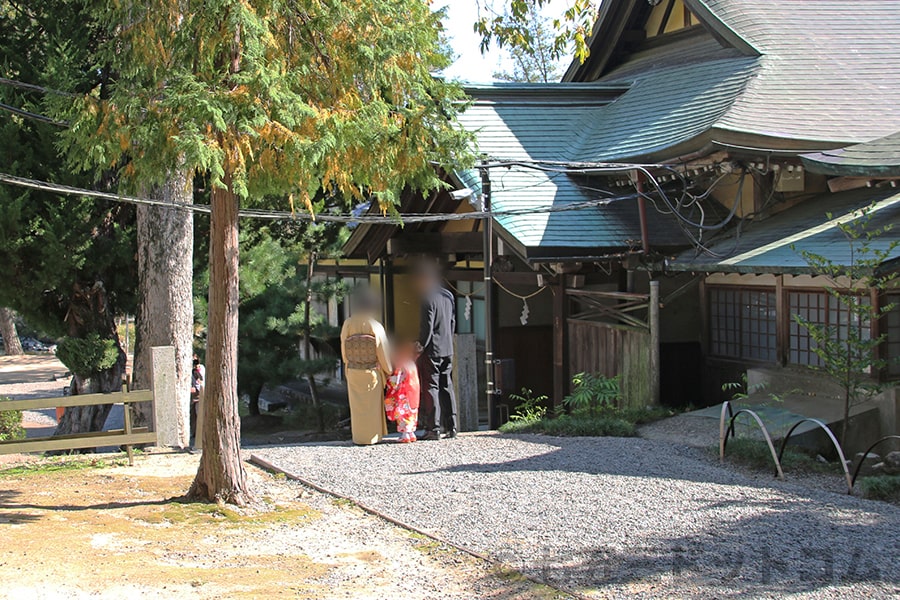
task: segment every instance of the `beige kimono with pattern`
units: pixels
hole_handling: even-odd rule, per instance
[[[355,444],[369,445],[378,443],[387,432],[384,404],[384,391],[386,379],[392,372],[389,356],[388,343],[384,328],[376,319],[362,315],[354,315],[344,322],[341,333],[341,341],[342,357],[345,364],[351,417],[352,438]],[[347,339],[357,335],[365,335],[374,337],[374,354],[368,369],[351,366],[347,348]]]

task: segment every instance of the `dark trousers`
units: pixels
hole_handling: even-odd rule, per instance
[[[457,428],[457,406],[452,383],[452,357],[429,357],[422,355],[419,362],[421,387],[423,392],[421,402],[422,425],[426,431],[439,430],[449,431]]]

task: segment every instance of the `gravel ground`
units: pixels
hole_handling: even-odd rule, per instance
[[[547,436],[483,434],[464,434],[456,440],[405,445],[387,443],[372,447],[357,447],[341,442],[253,449],[254,453],[296,475],[353,498],[398,519],[494,557],[514,567],[562,587],[598,597],[689,598],[900,598],[900,508],[751,475],[719,466],[706,450],[673,445],[663,441],[631,438],[556,438]]]

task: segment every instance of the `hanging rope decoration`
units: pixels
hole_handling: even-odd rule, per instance
[[[483,284],[479,289],[474,289],[468,293],[464,293],[452,284],[449,280],[444,280],[457,296],[463,296],[465,299],[465,303],[463,316],[466,322],[471,321],[473,303],[471,297],[474,295],[480,294],[484,288]]]
[[[543,286],[531,294],[521,295],[511,291],[495,279],[494,282],[498,287],[508,294],[523,301],[523,309],[519,319],[521,324],[524,326],[528,323],[530,312],[528,300],[535,297],[543,292],[549,287]]]

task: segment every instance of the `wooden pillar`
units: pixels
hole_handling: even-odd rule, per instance
[[[383,312],[385,329],[389,332],[394,332],[395,324],[394,283],[394,272],[392,259],[383,257],[380,261],[380,271],[382,291]]]
[[[650,380],[651,400],[652,404],[657,405],[660,403],[660,354],[659,347],[660,343],[659,318],[659,281],[653,280],[650,283],[650,293],[648,313],[648,321],[650,333]]]
[[[552,289],[553,293],[553,396],[552,401],[555,406],[560,406],[567,392],[568,386],[568,368],[567,301],[565,275],[560,274]]]
[[[788,334],[790,326],[790,316],[788,313],[787,301],[784,290],[784,279],[783,275],[777,275],[775,279],[775,298],[776,328],[776,361],[779,366],[783,366],[787,364],[788,354],[788,342],[789,338]]]

